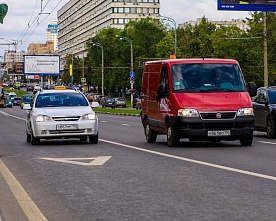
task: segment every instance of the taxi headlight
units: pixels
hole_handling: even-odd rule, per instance
[[[199,114],[197,110],[195,109],[179,109],[178,112],[178,116],[191,117],[199,117]]]
[[[81,117],[81,120],[95,120],[96,119],[96,115],[92,113],[88,113],[90,114],[86,114]]]
[[[237,113],[237,116],[243,116],[254,115],[253,110],[253,108],[240,108]]]
[[[35,121],[38,122],[48,122],[52,121],[51,118],[51,117],[44,115],[40,115],[36,116],[36,117]]]

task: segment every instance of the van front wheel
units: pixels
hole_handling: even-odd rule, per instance
[[[180,138],[177,135],[174,128],[173,127],[171,121],[168,121],[167,130],[167,142],[169,147],[173,147],[178,146]]]
[[[247,134],[249,135],[244,135],[240,137],[240,144],[243,146],[251,146],[251,145],[253,142],[253,134]]]
[[[157,136],[156,132],[155,132],[151,129],[150,128],[150,124],[149,126],[148,122],[146,122],[145,129],[145,134],[147,143],[155,143],[157,138]]]

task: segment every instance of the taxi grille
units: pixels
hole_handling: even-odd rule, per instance
[[[80,116],[72,116],[68,117],[62,116],[63,117],[60,116],[58,117],[53,117],[51,118],[55,121],[78,121],[80,118]]]

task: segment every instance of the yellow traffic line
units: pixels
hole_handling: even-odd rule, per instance
[[[46,217],[44,216],[36,205],[21,185],[9,170],[5,165],[0,157],[0,172],[7,183],[12,192],[23,211],[27,217],[29,221],[38,221],[36,220],[43,221],[47,221]]]

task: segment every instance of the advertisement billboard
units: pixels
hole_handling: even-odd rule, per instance
[[[276,11],[276,0],[232,0],[218,0],[218,10],[224,10],[243,11]]]
[[[50,75],[59,76],[60,74],[60,56],[58,55],[24,55],[24,74],[31,75]]]

